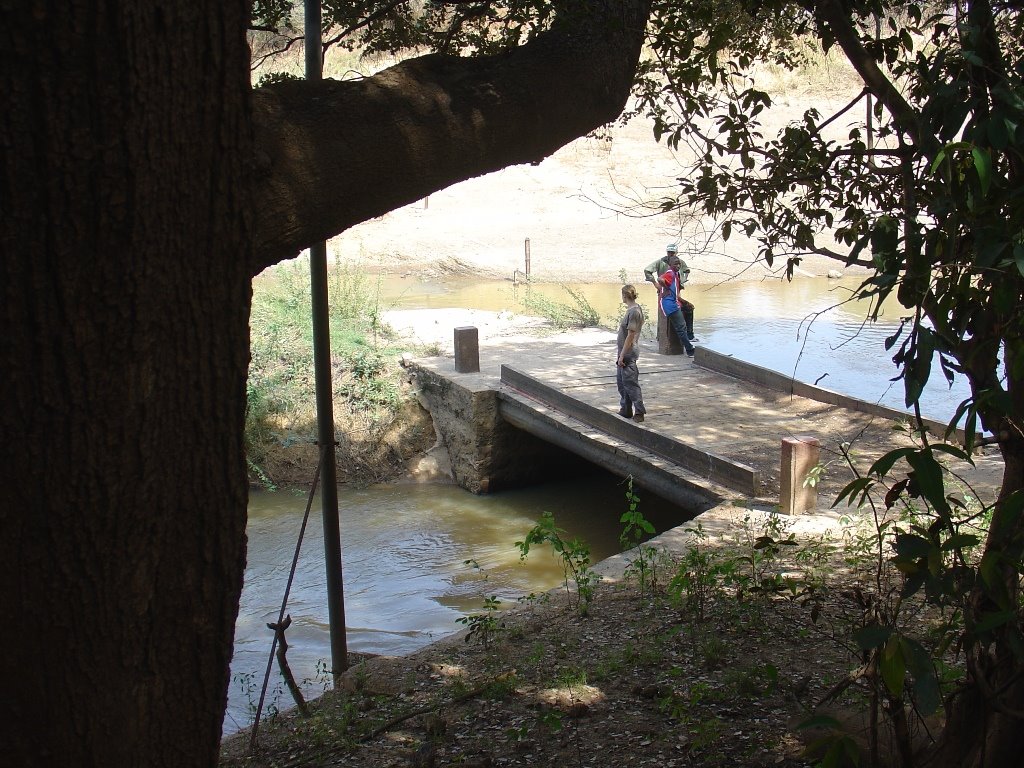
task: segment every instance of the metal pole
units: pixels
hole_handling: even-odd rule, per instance
[[[528,279],[530,277],[531,269],[530,239],[531,238],[526,238],[524,243],[525,263],[525,273]]]
[[[312,321],[318,436],[322,462],[321,477],[321,496],[333,678],[336,688],[341,675],[348,667],[339,514],[338,505],[330,337],[330,329],[326,243],[320,242],[310,246]],[[304,8],[305,36],[305,68],[307,81],[320,81],[322,73],[321,9],[319,0],[306,0]]]

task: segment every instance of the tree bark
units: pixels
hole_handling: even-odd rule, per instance
[[[515,163],[538,160],[573,138],[615,117],[625,102],[643,36],[647,0],[599,0],[520,51],[479,61],[426,56],[359,83],[290,84],[263,91],[250,104],[246,0],[42,0],[33,3],[0,0],[6,22],[0,35],[0,211],[0,436],[0,525],[0,578],[8,629],[0,670],[8,691],[0,699],[4,762],[28,766],[215,765],[245,554],[246,475],[242,444],[251,274],[325,237],[462,179]]]
[[[248,346],[251,135],[245,0],[166,0],[162,3],[67,0],[25,3],[2,0],[0,163],[0,395],[0,489],[0,580],[7,628],[0,663],[3,764],[25,766],[198,766],[216,763],[243,567],[247,487],[242,438]]]
[[[570,141],[618,117],[627,101],[643,39],[649,4],[647,0],[595,0],[581,12],[564,11],[552,29],[534,41],[503,55],[479,58],[430,55],[406,61],[367,79],[348,81],[286,81],[254,91],[254,117],[257,145],[256,253],[253,274],[351,226],[420,199],[451,184],[515,164],[539,161]]]
[[[992,642],[967,650],[971,662],[963,689],[947,703],[945,728],[929,763],[930,768],[998,768],[1019,764],[1024,741],[1024,679],[1018,648],[1020,627],[1019,620],[994,629]],[[1004,345],[1007,397],[1003,400],[1002,415],[992,408],[983,422],[991,431],[1008,436],[1000,444],[1004,465],[1002,484],[984,547],[985,556],[997,564],[993,571],[1002,579],[1007,602],[1012,606],[1020,606],[1020,578],[1018,566],[1024,553],[1024,515],[1008,511],[1004,506],[1015,494],[1024,493],[1024,435],[1020,432],[1024,419],[1024,377],[1020,375],[1019,344],[1009,340]],[[990,594],[996,586],[980,578],[971,590],[968,618],[976,622],[986,613],[1006,609],[994,602]],[[999,386],[993,375],[974,374],[980,381],[971,380],[975,394]]]

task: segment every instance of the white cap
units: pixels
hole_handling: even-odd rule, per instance
[[[670,253],[678,253],[678,245],[675,243],[671,243],[667,245],[666,251]]]

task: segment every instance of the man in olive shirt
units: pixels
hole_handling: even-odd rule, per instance
[[[678,247],[676,243],[671,243],[666,247],[666,256],[656,260],[644,268],[645,279],[655,285],[659,292],[659,300],[661,295],[661,284],[658,278],[670,268],[675,268],[679,275],[679,287],[681,292],[690,276],[690,269],[685,262],[678,257]],[[680,306],[686,326],[688,335],[690,341],[698,341],[693,332],[694,305],[680,296],[679,300]]]

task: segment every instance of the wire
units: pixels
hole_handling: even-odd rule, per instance
[[[281,626],[283,621],[295,573],[303,539],[313,501],[319,482],[320,474],[326,454],[326,446],[321,446],[320,459],[316,468],[308,497],[303,519],[298,536],[288,579],[276,625]],[[276,630],[274,634],[257,709],[254,720],[250,741],[250,752],[254,751],[257,743],[259,726],[262,712],[278,641],[280,630]]]

